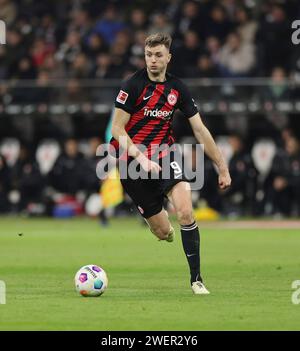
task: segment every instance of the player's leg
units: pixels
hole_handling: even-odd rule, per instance
[[[184,250],[190,269],[190,281],[194,293],[199,294],[207,294],[209,293],[203,284],[200,272],[200,238],[198,226],[193,215],[193,210],[190,183],[182,181],[174,185],[168,193],[168,197],[173,204],[181,229],[182,242]]]
[[[174,230],[168,218],[168,215],[166,211],[162,208],[160,212],[150,217],[146,218],[145,219],[148,224],[150,229],[152,233],[158,237],[161,240],[173,241],[174,235]]]
[[[140,213],[148,224],[150,229],[153,234],[157,236],[160,240],[173,241],[174,234],[174,230],[171,225],[169,221],[168,216],[166,212],[163,207],[164,196],[162,195],[160,190],[158,181],[147,180],[139,179],[135,180],[127,179],[121,179],[121,182],[126,192],[130,196]]]

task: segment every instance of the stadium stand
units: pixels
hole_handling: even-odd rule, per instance
[[[170,33],[173,38],[170,72],[185,79],[193,94],[206,124],[223,148],[232,172],[234,187],[226,193],[219,193],[213,186],[217,173],[206,159],[205,184],[199,195],[209,206],[225,215],[263,215],[300,216],[300,151],[299,141],[300,131],[300,91],[299,87],[300,45],[294,45],[291,40],[292,31],[291,22],[300,17],[300,5],[298,0],[237,1],[233,0],[190,1],[168,0],[163,2],[118,0],[112,1],[90,0],[66,1],[0,0],[0,19],[7,24],[7,44],[0,47],[0,212],[26,212],[33,203],[45,204],[43,208],[34,208],[33,213],[52,213],[54,193],[62,193],[75,197],[81,192],[85,193],[82,200],[99,190],[100,182],[94,177],[97,161],[95,144],[104,140],[113,105],[121,80],[144,66],[143,53],[144,40],[148,34],[158,31]],[[172,123],[178,142],[191,135],[191,130],[178,113]],[[81,165],[88,172],[83,177]],[[72,173],[72,181],[67,177]],[[77,209],[80,214],[84,209]]]

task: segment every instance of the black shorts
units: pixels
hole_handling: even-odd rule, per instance
[[[158,179],[140,179],[142,178],[134,179],[129,178],[125,179],[121,178],[121,182],[126,193],[130,196],[138,210],[144,218],[148,218],[158,213],[162,210],[163,206],[164,200],[167,196],[168,192],[173,188],[173,186],[182,181],[188,181],[184,174],[179,174],[177,169],[172,168],[171,165],[168,165],[170,168],[169,172],[170,176],[167,180],[161,177]]]

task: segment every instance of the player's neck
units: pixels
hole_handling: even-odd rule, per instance
[[[161,74],[157,75],[150,74],[152,73],[147,69],[147,73],[150,80],[156,82],[165,82],[166,80],[166,70],[164,70]]]

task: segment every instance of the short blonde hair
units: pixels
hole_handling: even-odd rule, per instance
[[[154,47],[158,45],[164,45],[169,51],[171,46],[172,40],[171,36],[169,34],[161,33],[157,33],[149,36],[145,39],[145,46],[152,47]]]

